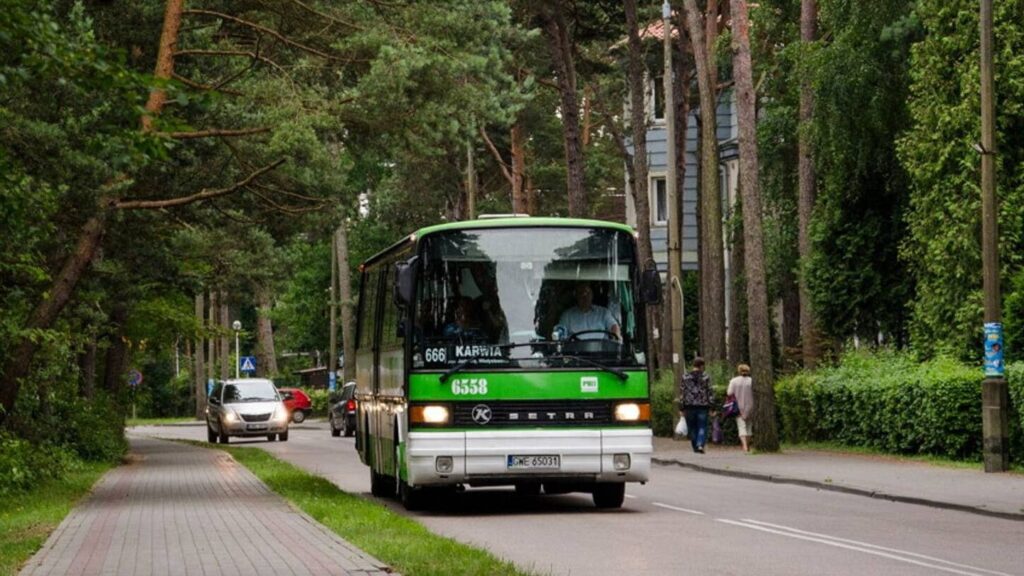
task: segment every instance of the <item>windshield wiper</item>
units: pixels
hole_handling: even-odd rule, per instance
[[[471,364],[477,363],[480,357],[472,356],[465,360],[454,365],[443,373],[439,377],[441,383],[445,383],[452,375],[464,369]]]
[[[628,380],[629,375],[620,369],[606,365],[584,357],[569,355],[563,355],[558,357],[560,358],[579,361],[613,374],[623,381]]]

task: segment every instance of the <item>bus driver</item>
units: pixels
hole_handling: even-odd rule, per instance
[[[580,335],[578,339],[600,339],[612,336],[617,340],[621,340],[620,326],[608,308],[593,304],[593,290],[588,282],[580,282],[575,287],[576,305],[564,311],[560,317],[559,324],[567,331],[566,336],[588,332]]]

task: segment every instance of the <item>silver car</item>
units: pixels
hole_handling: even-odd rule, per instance
[[[208,397],[207,414],[208,442],[227,444],[230,436],[249,437],[266,436],[268,441],[278,440],[287,442],[289,414],[272,380],[257,378],[222,381],[216,384]]]

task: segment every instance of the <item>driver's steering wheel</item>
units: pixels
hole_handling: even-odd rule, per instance
[[[598,333],[608,336],[607,340],[618,342],[621,342],[621,338],[614,332],[606,330],[593,329],[576,332],[570,335],[567,340],[570,341],[577,341],[582,340],[578,337],[585,334]]]

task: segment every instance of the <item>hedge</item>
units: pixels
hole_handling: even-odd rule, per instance
[[[896,454],[929,454],[968,460],[980,460],[982,447],[981,370],[944,357],[922,363],[908,353],[886,351],[875,353],[852,353],[845,356],[839,365],[814,372],[802,372],[782,379],[775,385],[781,437],[788,442],[825,441],[870,448]],[[1024,462],[1024,422],[1019,408],[1024,404],[1024,362],[1008,367],[1011,400],[1010,427],[1011,456],[1015,462]]]

